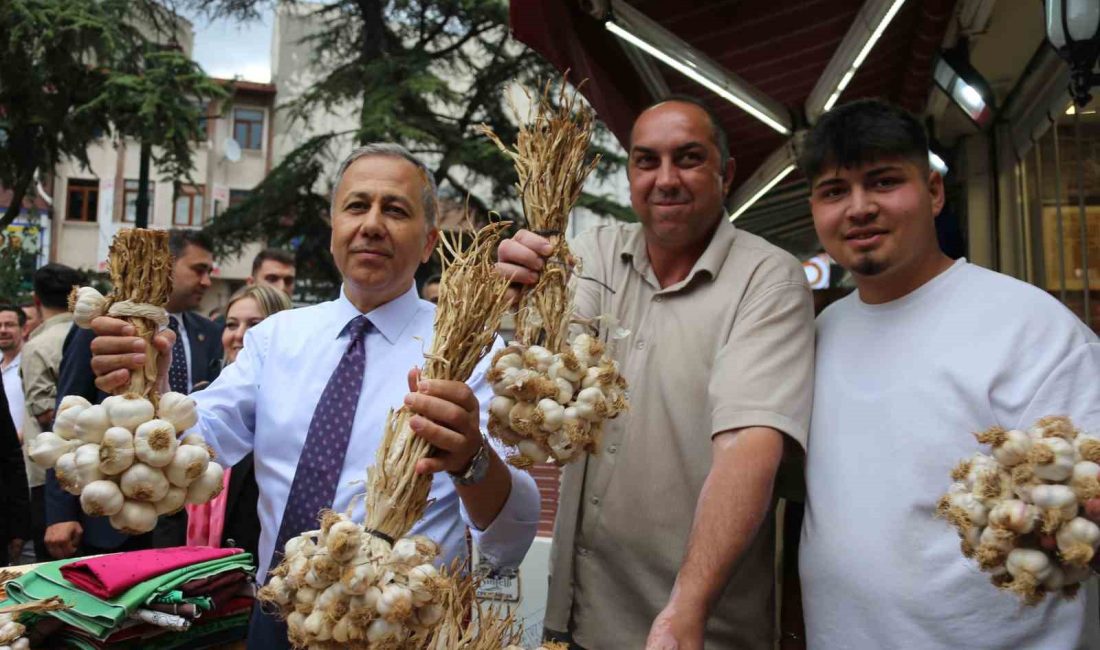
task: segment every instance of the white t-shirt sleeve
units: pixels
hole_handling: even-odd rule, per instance
[[[1100,434],[1100,343],[1094,340],[1082,343],[1072,348],[1067,356],[1046,375],[1035,394],[1024,410],[1020,421],[1014,423],[1014,428],[1025,430],[1042,417],[1061,415],[1068,416],[1080,430]]]

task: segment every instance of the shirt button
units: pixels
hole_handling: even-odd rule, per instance
[[[593,496],[590,500],[591,504],[595,506],[599,505],[600,501],[599,497]]]
[[[613,454],[617,453],[617,445],[612,444],[614,445],[610,445],[607,449],[608,453]]]
[[[658,303],[664,302],[663,301],[663,296],[659,295],[654,298],[654,301]]]
[[[640,350],[645,349],[646,345],[645,341],[641,340],[638,340],[635,345],[636,348]]]
[[[583,547],[577,547],[577,554],[581,556],[587,556],[588,554],[588,549],[587,549]]]

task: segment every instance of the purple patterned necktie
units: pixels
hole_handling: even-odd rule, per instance
[[[183,338],[180,331],[179,324],[176,316],[169,316],[169,327],[176,334],[176,339],[172,349],[172,358],[169,370],[169,384],[172,391],[184,394],[190,393],[190,378],[188,372]]]
[[[315,409],[287,500],[269,569],[276,565],[288,540],[302,532],[316,528],[318,515],[322,509],[332,506],[348,445],[361,390],[365,368],[364,336],[370,324],[365,316],[358,316],[347,327],[350,337],[349,346],[330,378]]]

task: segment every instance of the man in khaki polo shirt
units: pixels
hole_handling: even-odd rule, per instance
[[[577,238],[572,250],[585,261],[576,296],[577,316],[589,318],[609,314],[632,332],[613,351],[630,386],[631,410],[606,424],[600,452],[564,469],[552,556],[550,592],[545,621],[548,635],[588,650],[647,647],[652,649],[739,648],[770,650],[773,645],[773,479],[785,449],[804,448],[812,400],[814,332],[811,296],[801,267],[791,255],[727,222],[722,204],[735,172],[720,126],[703,105],[690,98],[675,98],[644,110],[633,126],[628,168],[632,205],[641,223],[602,226]],[[500,271],[517,282],[534,283],[550,244],[535,234],[524,231],[499,246]]]

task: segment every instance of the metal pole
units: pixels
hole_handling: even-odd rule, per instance
[[[151,153],[151,147],[146,141],[142,141],[140,149],[140,155],[139,174],[136,203],[135,228],[148,228],[148,213],[149,205],[147,188],[149,183],[149,172]]]
[[[1059,282],[1060,288],[1059,293],[1060,301],[1065,305],[1067,300],[1066,272],[1065,249],[1064,220],[1062,212],[1063,187],[1060,172],[1060,165],[1061,161],[1059,141],[1060,137],[1058,124],[1055,120],[1054,127],[1054,172],[1056,191],[1055,199],[1057,244],[1059,276]]]
[[[1087,217],[1085,204],[1084,155],[1082,148],[1080,130],[1080,113],[1084,106],[1077,105],[1074,112],[1074,134],[1077,165],[1078,186],[1077,191],[1079,211],[1081,257],[1083,272],[1082,280],[1083,284],[1083,299],[1084,321],[1086,325],[1091,328],[1091,317],[1088,248],[1088,238]]]

